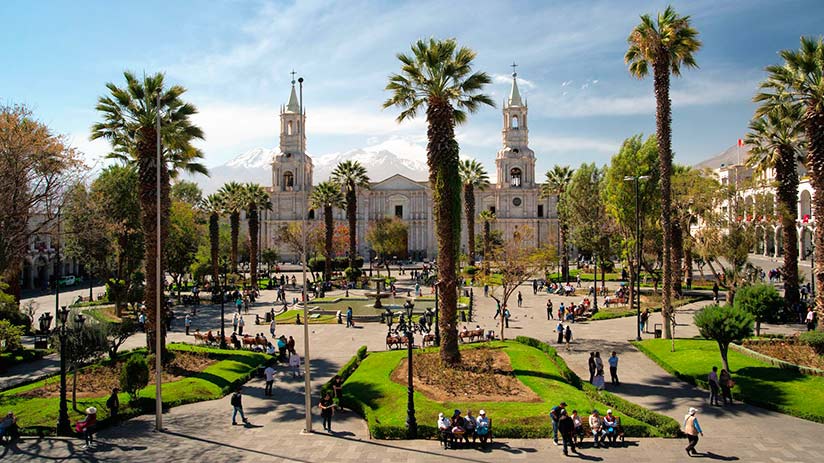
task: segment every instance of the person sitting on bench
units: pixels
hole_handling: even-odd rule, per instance
[[[0,421],[0,439],[4,439],[8,437],[10,441],[19,437],[19,430],[17,424],[17,418],[13,412],[8,412],[5,418]]]
[[[444,449],[449,448],[449,443],[451,436],[451,421],[441,412],[438,417],[438,423],[437,423],[439,439]]]
[[[478,437],[482,445],[486,446],[487,442],[491,435],[491,420],[487,416],[485,410],[479,410],[479,415],[476,421],[475,433]]]

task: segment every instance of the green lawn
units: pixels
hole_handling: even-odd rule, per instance
[[[276,323],[281,324],[296,324],[297,316],[300,315],[302,324],[304,321],[304,316],[302,308],[295,310],[289,310],[283,313],[276,315]],[[315,318],[310,310],[309,315],[310,324],[331,324],[336,323],[336,319],[335,315],[325,315],[321,314]]]
[[[824,377],[805,375],[793,370],[779,368],[730,349],[728,356],[729,363],[736,385],[733,391],[734,399],[739,400],[813,421],[824,423],[824,411],[819,404],[824,404]],[[717,343],[713,341],[694,339],[678,339],[675,343],[677,352],[670,352],[670,340],[656,339],[633,344],[664,368],[685,381],[708,389],[706,378],[713,365],[721,368],[721,360]]]
[[[550,408],[561,401],[567,401],[569,410],[576,409],[585,416],[595,407],[603,413],[610,407],[599,401],[594,401],[583,391],[565,379],[560,369],[545,352],[533,347],[513,341],[461,346],[464,350],[486,345],[504,350],[509,357],[516,377],[540,397],[541,401],[536,403],[516,402],[436,402],[419,393],[415,392],[415,406],[421,438],[435,436],[435,423],[439,412],[450,414],[453,409],[485,409],[492,420],[495,435],[499,437],[524,438],[550,437],[551,425],[548,414]],[[370,353],[344,384],[344,405],[362,412],[367,420],[370,431],[375,438],[402,438],[405,434],[406,406],[406,387],[390,380],[391,373],[406,355],[405,351]],[[620,416],[628,435],[662,435],[657,428],[627,416],[619,407],[613,407]]]
[[[188,377],[163,385],[163,398],[164,408],[223,397],[237,385],[246,381],[257,368],[269,359],[268,355],[246,351],[224,350],[181,344],[169,344],[168,349],[172,351],[183,351],[204,352],[218,361],[203,370]],[[22,434],[53,433],[57,421],[59,402],[59,398],[31,398],[19,397],[18,394],[40,387],[47,381],[52,382],[59,381],[59,376],[54,376],[49,378],[2,392],[0,396],[0,409],[6,411],[14,411],[19,418]],[[139,392],[138,402],[130,406],[128,394],[120,393],[121,415],[130,417],[153,411],[155,387],[151,384]],[[98,408],[98,420],[106,420],[108,413],[105,404],[107,396],[78,399],[78,409],[82,411],[91,406]],[[71,402],[69,399],[69,415],[72,422],[82,419],[84,415],[71,409]],[[125,355],[145,355],[145,350],[122,354]]]
[[[628,304],[622,305],[613,305],[607,308],[601,304],[599,307],[599,312],[594,315],[590,320],[603,320],[633,316],[637,316],[636,309],[630,309]],[[661,295],[642,294],[642,309],[649,309],[651,313],[661,312]],[[700,297],[683,297],[682,299],[672,299],[672,306],[676,308],[704,299]]]

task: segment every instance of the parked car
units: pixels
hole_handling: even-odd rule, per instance
[[[69,275],[67,276],[61,277],[59,281],[60,286],[72,286],[76,284],[77,280],[75,276],[73,275]]]

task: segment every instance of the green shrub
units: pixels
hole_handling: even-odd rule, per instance
[[[815,350],[818,355],[824,355],[824,332],[820,331],[809,331],[802,333],[799,337],[800,342],[809,346]]]
[[[470,265],[464,268],[464,273],[469,276],[474,276],[477,272],[478,271],[477,267]]]
[[[145,357],[141,355],[131,355],[122,368],[120,375],[120,386],[122,390],[130,395],[132,401],[136,400],[139,391],[148,385],[149,379],[149,367]]]
[[[340,375],[344,382],[348,379],[351,374],[355,371],[360,364],[362,360],[366,358],[367,354],[367,346],[364,345],[359,348],[354,356],[345,364],[341,367],[336,375]],[[332,379],[321,387],[321,395],[328,393],[332,394]],[[347,407],[353,410],[353,404],[347,403]]]
[[[344,275],[347,281],[355,281],[360,278],[363,273],[363,271],[359,268],[346,267],[344,270]]]
[[[11,352],[22,348],[21,339],[24,331],[22,327],[14,324],[8,320],[0,320],[0,339],[3,345],[0,351],[5,352]]]
[[[775,321],[779,320],[785,304],[782,298],[774,286],[765,284],[755,284],[742,287],[736,292],[734,300],[734,307],[747,312],[752,315],[756,323],[756,335],[760,335],[760,326],[762,322]]]

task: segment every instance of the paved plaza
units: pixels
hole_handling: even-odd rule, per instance
[[[220,462],[227,461],[363,462],[490,461],[543,461],[564,457],[560,449],[547,440],[500,439],[488,450],[468,449],[442,450],[437,441],[387,441],[370,439],[364,421],[351,412],[338,413],[333,423],[334,434],[320,432],[304,435],[303,379],[294,379],[281,367],[275,385],[274,397],[263,397],[263,381],[251,380],[245,389],[244,408],[250,418],[251,426],[231,426],[229,398],[176,407],[164,415],[164,433],[153,432],[154,416],[141,416],[99,433],[96,449],[84,450],[80,439],[46,438],[23,438],[16,447],[0,449],[2,461],[159,461],[163,460]],[[701,459],[754,462],[816,462],[824,452],[824,443],[819,437],[824,431],[823,425],[739,403],[731,407],[709,407],[706,393],[672,377],[627,342],[636,335],[634,318],[573,324],[574,339],[571,351],[559,351],[579,376],[588,377],[586,361],[589,351],[619,352],[621,385],[607,388],[625,398],[681,421],[688,407],[696,407],[706,435],[698,445]],[[312,385],[314,390],[329,379],[360,345],[367,345],[370,351],[385,351],[385,326],[365,323],[354,330],[335,325],[310,325]],[[589,461],[669,462],[686,460],[684,439],[632,439],[623,448],[595,449],[585,446],[576,458]],[[521,308],[511,303],[512,320],[506,336],[527,335],[551,342],[552,331],[557,322],[545,320],[546,295],[533,296],[531,287],[523,286],[524,304]],[[497,331],[493,300],[476,291],[476,324]],[[678,337],[688,337],[698,334],[691,322],[694,313],[705,301],[678,309]],[[219,307],[203,306],[193,325],[202,329],[218,327]],[[303,326],[279,325],[278,332],[296,338],[299,353],[303,345]],[[250,315],[268,310],[275,293],[265,291]],[[170,341],[194,340],[182,333],[180,322],[169,336]],[[139,346],[145,341],[141,333],[129,340],[127,347]],[[795,327],[767,326],[766,332],[787,332]],[[248,322],[247,332],[268,332],[268,326],[255,327]],[[312,411],[315,431],[321,428],[316,406]],[[555,307],[562,301],[581,300],[553,295]],[[436,417],[418,416],[419,422],[434,421]],[[45,296],[40,308],[50,307]],[[487,410],[494,420],[495,409]]]

